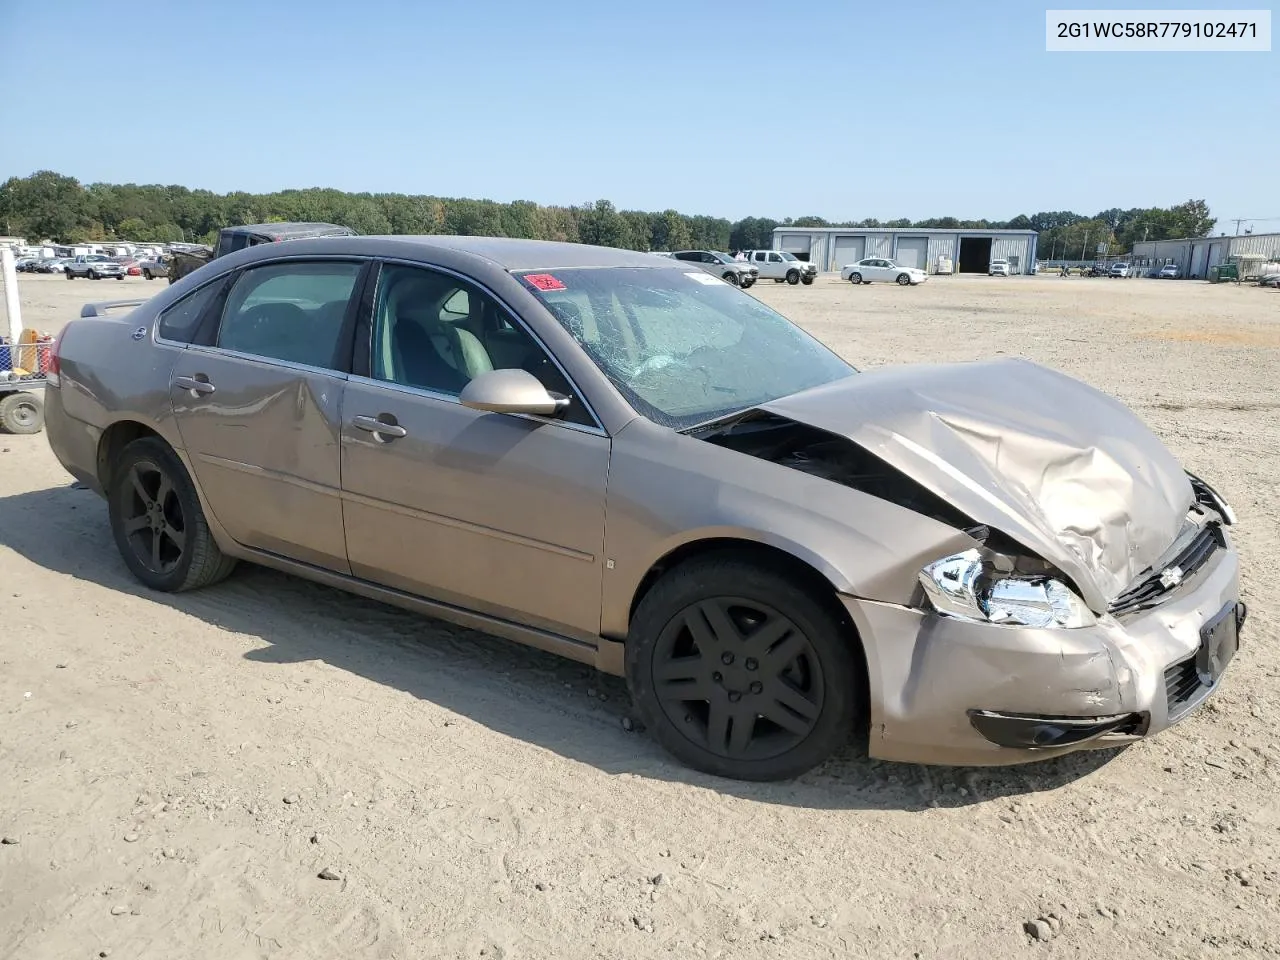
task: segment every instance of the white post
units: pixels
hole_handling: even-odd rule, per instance
[[[17,344],[23,329],[14,256],[11,248],[5,245],[0,251],[0,276],[2,276],[5,290],[5,303],[8,322],[9,339],[11,344]]]

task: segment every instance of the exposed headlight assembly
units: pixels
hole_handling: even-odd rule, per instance
[[[997,563],[975,548],[931,563],[920,572],[919,580],[932,607],[941,615],[978,622],[1037,628],[1080,628],[1094,625],[1096,618],[1083,601],[1065,584],[1051,576],[1022,574],[999,569]]]

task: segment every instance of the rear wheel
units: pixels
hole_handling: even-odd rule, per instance
[[[668,572],[642,600],[636,612],[626,646],[627,679],[635,707],[661,744],[681,761],[706,773],[746,780],[777,780],[798,776],[847,744],[865,713],[863,665],[853,645],[852,627],[826,602],[800,582],[728,555],[692,561]]]
[[[44,426],[44,410],[41,398],[34,393],[19,392],[10,394],[0,399],[0,428],[12,434],[24,435],[37,434]]]
[[[154,437],[145,437],[128,444],[113,464],[108,496],[110,524],[119,551],[133,575],[152,590],[176,592],[206,587],[228,576],[237,561],[224,555],[214,541],[193,486],[180,460],[164,442]]]
[[[791,285],[796,285],[800,279],[800,271],[793,269],[787,271],[785,278],[787,283]]]
[[[148,270],[144,269],[142,272],[143,277],[147,280],[153,280],[153,274]]]
[[[69,269],[64,271],[65,278],[68,280],[72,280],[75,277]]]

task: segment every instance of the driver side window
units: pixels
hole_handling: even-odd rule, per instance
[[[518,368],[532,373],[550,392],[574,398],[559,419],[588,426],[595,423],[556,364],[526,330],[494,299],[474,285],[453,275],[424,268],[384,264],[377,286],[370,351],[370,377],[456,398],[470,380],[490,370]]]

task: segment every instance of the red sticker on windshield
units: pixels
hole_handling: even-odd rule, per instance
[[[550,274],[528,274],[523,277],[529,284],[542,291],[557,291],[566,289],[565,285],[557,278]]]

